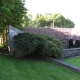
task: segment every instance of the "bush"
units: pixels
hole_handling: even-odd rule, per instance
[[[50,37],[45,35],[39,34],[24,33],[19,33],[18,35],[14,36],[14,45],[17,47],[15,48],[21,50],[21,51],[26,53],[27,55],[32,54],[36,54],[34,53],[41,54],[57,57],[61,56],[62,52],[63,54],[62,46],[60,41],[54,37]]]

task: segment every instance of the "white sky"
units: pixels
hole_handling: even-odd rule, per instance
[[[80,25],[80,0],[26,0],[26,5],[25,6],[29,9],[29,13],[32,14],[33,19],[37,13],[46,14],[48,12],[53,14],[56,13],[61,13],[65,18],[69,18],[70,19],[75,23],[75,27],[78,27],[79,29]]]

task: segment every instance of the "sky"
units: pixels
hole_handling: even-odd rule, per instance
[[[61,13],[65,18],[69,18],[71,20],[75,23],[75,28],[79,28],[80,26],[80,0],[26,0],[25,8],[26,6],[28,10],[29,8],[29,11],[28,11],[31,15],[32,13],[32,18],[34,19],[37,13],[40,13],[44,15],[45,14],[48,12],[49,13],[53,13],[51,14],[57,13]]]

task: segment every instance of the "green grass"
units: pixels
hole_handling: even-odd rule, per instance
[[[27,59],[19,58],[15,58],[8,56],[0,55],[0,80],[80,80],[80,74],[76,73],[61,66],[57,65],[55,63],[47,62],[49,61],[45,61],[38,59],[40,60],[36,59]]]
[[[80,56],[76,56],[78,57],[69,58],[62,60],[64,61],[71,64],[75,66],[80,67]]]

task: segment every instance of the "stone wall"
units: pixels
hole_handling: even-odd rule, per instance
[[[16,55],[15,48],[14,43],[13,45],[14,40],[13,37],[19,33],[23,33],[24,32],[14,27],[10,26],[9,27],[9,44],[8,44],[10,47],[10,53],[12,56]]]
[[[63,53],[62,58],[72,57],[77,56],[79,56],[80,54],[80,48],[74,48],[70,49],[64,49],[64,55]]]
[[[76,72],[80,74],[80,67],[75,66],[67,63],[59,59],[52,58],[47,56],[41,56],[42,58],[49,61],[54,63],[55,62],[57,64],[67,68]]]

